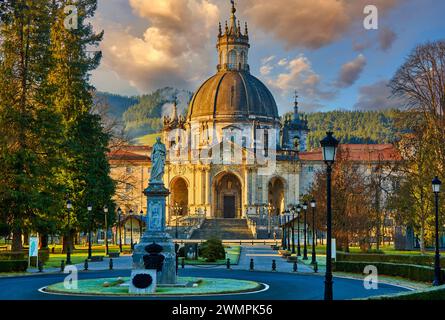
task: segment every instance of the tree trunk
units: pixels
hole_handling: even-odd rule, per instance
[[[420,249],[422,254],[425,254],[426,250],[425,249],[425,231],[423,223],[422,222],[420,233]]]
[[[75,248],[74,244],[73,243],[73,235],[69,235],[71,236],[63,236],[63,246],[62,253],[67,253],[68,244],[70,247],[70,253],[73,253]]]
[[[14,232],[13,230],[12,242],[12,246],[11,250],[14,251],[21,251],[23,248],[22,238],[22,234],[21,230],[15,230]]]
[[[48,246],[48,234],[41,234],[40,237],[40,248],[47,248]]]

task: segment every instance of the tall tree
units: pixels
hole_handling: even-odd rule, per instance
[[[0,24],[0,166],[2,170],[0,177],[0,200],[2,212],[6,212],[6,218],[12,230],[13,236],[12,250],[22,249],[22,233],[31,229],[39,216],[46,216],[56,189],[52,175],[52,169],[57,163],[56,143],[58,136],[58,117],[50,108],[51,103],[48,99],[48,71],[51,67],[49,49],[51,18],[51,8],[49,3],[45,1],[18,0],[2,2],[2,14]]]
[[[51,31],[51,50],[54,67],[51,71],[49,76],[52,87],[51,97],[56,109],[63,118],[63,131],[64,137],[61,150],[66,161],[65,165],[58,175],[59,180],[65,187],[66,197],[72,201],[73,205],[72,216],[68,217],[66,212],[61,214],[60,229],[65,231],[64,251],[68,245],[73,246],[72,236],[75,232],[88,230],[91,222],[93,226],[104,220],[103,213],[104,204],[112,208],[111,198],[114,192],[114,185],[109,175],[110,169],[106,158],[110,137],[102,126],[100,117],[92,114],[93,106],[93,100],[92,93],[94,89],[89,82],[90,72],[99,66],[101,55],[101,51],[94,51],[103,37],[103,33],[96,34],[88,20],[94,15],[97,5],[97,0],[81,0],[77,1],[63,0],[57,0],[55,4],[56,19]],[[77,14],[77,26],[71,24],[69,29],[66,22],[67,16],[65,8],[70,5],[75,5],[76,10],[70,13]],[[89,217],[86,208],[90,202],[95,209],[93,217]],[[68,218],[70,221],[68,230]]]

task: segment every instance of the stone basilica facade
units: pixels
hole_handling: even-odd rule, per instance
[[[266,86],[249,72],[249,35],[247,23],[242,27],[236,16],[236,9],[233,5],[230,19],[223,28],[220,23],[217,44],[218,60],[217,73],[201,85],[191,100],[186,117],[179,116],[175,107],[172,114],[164,119],[163,140],[168,149],[167,166],[164,181],[171,193],[168,200],[167,216],[174,217],[201,214],[208,218],[243,219],[249,216],[268,214],[276,216],[282,213],[288,205],[298,203],[302,190],[300,153],[306,151],[306,140],[308,131],[307,122],[299,112],[296,96],[293,115],[283,120],[279,118],[278,109],[274,97]]]

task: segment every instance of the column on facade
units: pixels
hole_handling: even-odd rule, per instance
[[[243,193],[244,191],[243,200],[243,205],[244,207],[242,213],[242,217],[245,218],[250,206],[250,200],[249,196],[250,192],[250,183],[251,169],[247,167],[246,167],[244,171],[244,188]]]
[[[211,201],[211,192],[210,188],[211,184],[210,179],[210,171],[207,167],[205,170],[205,205],[207,209],[207,216],[210,216],[211,212],[211,205],[210,207]]]

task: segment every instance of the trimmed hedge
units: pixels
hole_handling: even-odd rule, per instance
[[[422,290],[408,292],[404,292],[396,295],[391,295],[372,297],[366,300],[426,300],[430,301],[433,300],[445,300],[445,285],[441,285],[443,286],[434,287]]]
[[[337,253],[337,261],[360,262],[373,262],[390,263],[405,264],[427,266],[434,266],[434,256],[428,255],[429,256],[415,255],[403,255],[381,254],[359,254],[341,253]],[[441,264],[442,268],[445,268],[445,257],[441,257]]]
[[[14,252],[9,251],[7,252],[0,252],[0,261],[7,260],[27,260],[28,258],[28,250],[22,250],[24,251]],[[45,248],[47,249],[40,249],[39,252],[39,261],[45,262],[49,260],[49,249]],[[33,261],[36,260],[34,257]]]
[[[334,270],[338,271],[363,274],[363,272],[366,266],[371,265],[376,267],[379,275],[396,276],[408,279],[415,281],[426,282],[432,282],[434,278],[434,268],[425,266],[420,266],[404,264],[389,263],[369,262],[353,262],[337,261],[334,265]],[[445,270],[442,270],[442,279],[445,279]]]
[[[28,265],[28,261],[26,260],[0,260],[0,272],[25,272],[27,269]]]

